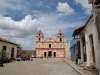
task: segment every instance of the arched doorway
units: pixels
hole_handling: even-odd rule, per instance
[[[45,53],[47,52],[44,52],[44,56],[45,58],[47,54]]]
[[[11,57],[14,57],[14,48],[12,48],[11,51]]]
[[[51,57],[52,56],[52,52],[50,50],[48,53],[48,57]]]
[[[56,52],[54,52],[54,57],[56,57]]]

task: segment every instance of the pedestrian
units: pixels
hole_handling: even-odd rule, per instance
[[[78,64],[78,54],[75,55],[76,61],[75,65],[76,64]]]

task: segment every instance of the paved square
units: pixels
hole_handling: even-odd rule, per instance
[[[4,67],[0,67],[0,75],[79,75],[76,71],[65,62],[64,63],[63,59],[59,58],[44,58],[42,59],[38,58],[34,58],[33,61],[26,61],[14,62],[6,64],[4,64]]]

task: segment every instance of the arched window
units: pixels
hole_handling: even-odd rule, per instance
[[[62,36],[62,34],[60,32],[60,36]]]
[[[60,38],[60,43],[62,40],[62,38]]]
[[[39,38],[39,40],[40,42],[41,38]]]
[[[49,44],[49,48],[51,48],[51,44]]]
[[[6,50],[7,48],[7,46],[3,46],[3,48],[1,49]]]
[[[40,32],[39,35],[40,37]]]

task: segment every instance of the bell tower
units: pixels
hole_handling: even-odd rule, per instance
[[[57,41],[60,42],[64,42],[64,35],[60,29],[57,35]]]
[[[44,41],[44,37],[42,31],[40,29],[36,36],[36,42],[43,42]]]

